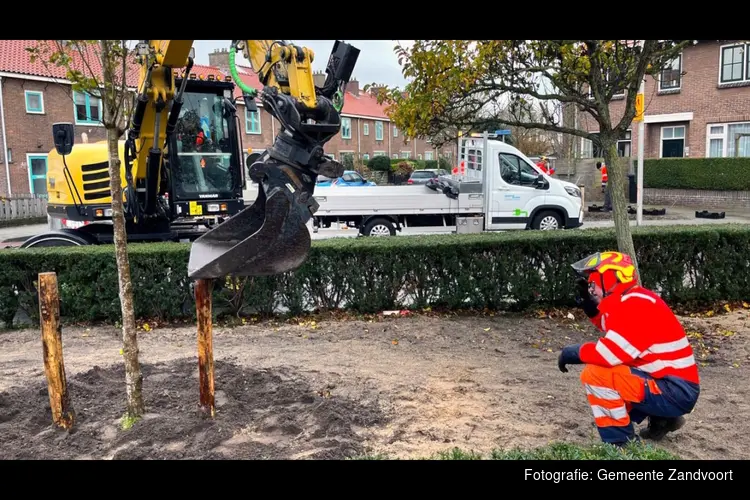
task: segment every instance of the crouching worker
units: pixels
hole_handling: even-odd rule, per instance
[[[560,355],[558,365],[561,372],[567,372],[567,364],[584,364],[581,379],[602,441],[621,446],[632,440],[638,440],[634,433],[633,422],[640,424],[648,417],[648,427],[641,431],[640,437],[659,441],[669,432],[679,429],[685,422],[683,415],[690,413],[696,404],[699,394],[699,376],[692,348],[679,321],[664,301],[653,292],[639,285],[634,277],[635,269],[630,256],[617,252],[600,252],[571,265],[579,277],[576,282],[579,304],[593,323],[604,335],[598,341],[564,347]]]

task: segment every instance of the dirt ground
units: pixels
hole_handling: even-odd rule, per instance
[[[564,313],[554,318],[414,316],[293,324],[254,323],[234,328],[214,327],[217,413],[213,421],[199,412],[196,335],[194,328],[156,328],[139,335],[147,416],[127,431],[117,425],[124,409],[124,380],[118,331],[113,328],[64,328],[64,357],[70,393],[77,420],[73,433],[52,427],[38,330],[0,332],[0,459],[195,459],[336,459],[381,453],[400,458],[419,458],[455,447],[486,453],[495,448],[537,447],[557,440],[584,444],[599,442],[575,366],[565,375],[556,368],[557,353],[563,345],[597,338],[593,327],[579,315],[571,321]],[[750,355],[750,308],[710,317],[683,318],[701,365],[702,395],[687,425],[658,445],[689,459],[750,459],[750,401],[748,394]]]

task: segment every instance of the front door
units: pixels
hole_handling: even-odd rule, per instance
[[[29,172],[30,192],[35,195],[45,197],[47,194],[47,155],[28,154],[27,157],[27,161]]]
[[[491,191],[489,229],[523,229],[530,221],[530,208],[544,202],[532,203],[532,199],[544,196],[544,192],[537,189],[536,182],[540,173],[520,157],[512,153],[499,153],[499,175],[494,175],[493,189]]]

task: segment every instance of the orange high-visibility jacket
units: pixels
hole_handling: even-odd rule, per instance
[[[601,170],[601,174],[602,178],[601,179],[602,183],[607,183],[608,181],[608,177],[607,168],[605,164],[602,164]]]
[[[667,376],[675,377],[699,385],[699,375],[692,348],[681,324],[669,307],[657,294],[643,287],[635,286],[622,295],[611,295],[604,298],[599,305],[599,313],[590,320],[601,332],[606,332],[605,336],[594,342],[583,343],[579,352],[580,358],[583,363],[609,367],[624,365],[639,369],[657,379]]]

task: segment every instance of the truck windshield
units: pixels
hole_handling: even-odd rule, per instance
[[[174,178],[174,191],[178,199],[195,198],[201,194],[228,192],[233,188],[233,175],[231,165],[233,158],[228,124],[222,113],[222,97],[214,94],[185,92],[183,104],[176,129],[176,157],[177,164],[173,170]]]

